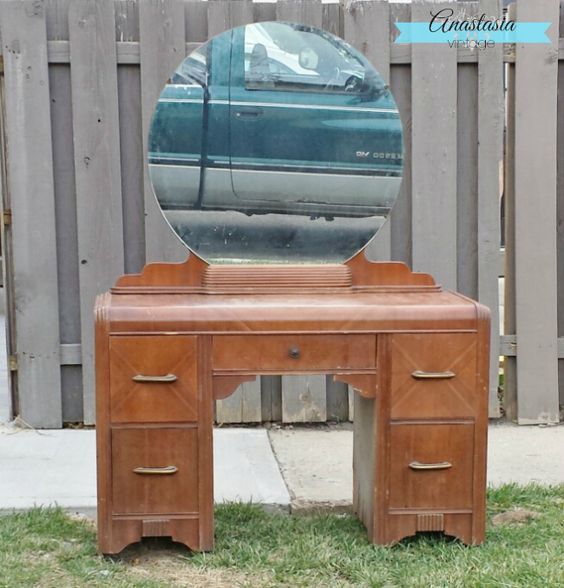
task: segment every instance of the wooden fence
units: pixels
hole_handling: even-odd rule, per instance
[[[401,193],[389,223],[368,250],[374,259],[403,260],[417,270],[432,273],[440,284],[479,299],[492,309],[492,374],[490,388],[490,416],[500,415],[497,382],[498,352],[510,356],[506,410],[522,422],[554,421],[558,412],[557,356],[563,357],[563,339],[556,339],[557,283],[564,284],[561,259],[557,272],[556,223],[556,143],[564,138],[564,118],[557,119],[558,54],[558,0],[519,0],[519,20],[551,21],[552,46],[499,46],[481,52],[441,45],[395,45],[396,21],[429,21],[429,11],[443,5],[426,0],[402,5],[374,0],[326,4],[311,0],[264,3],[247,0],[0,0],[2,139],[3,246],[8,304],[9,343],[16,414],[37,427],[60,427],[64,421],[94,422],[93,321],[92,308],[95,295],[108,289],[122,272],[138,272],[147,261],[185,259],[187,252],[174,237],[159,212],[151,190],[144,157],[150,120],[158,95],[172,69],[198,44],[231,27],[251,22],[280,19],[317,25],[341,36],[362,51],[390,83],[404,123],[407,158]],[[220,422],[347,420],[350,416],[348,389],[321,376],[303,377],[262,377],[216,406]],[[499,222],[504,126],[504,62],[511,65],[506,191],[508,236],[508,323],[511,335],[499,339],[498,278],[501,268]],[[449,4],[469,14],[501,15],[501,0]],[[564,250],[564,190],[559,190],[560,251]],[[564,334],[564,306],[560,287],[560,333]],[[564,182],[563,164],[557,180]]]

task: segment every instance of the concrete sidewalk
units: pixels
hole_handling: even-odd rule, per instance
[[[214,485],[216,502],[231,501],[249,501],[296,510],[326,508],[349,508],[352,500],[352,425],[300,428],[219,428],[214,431]],[[69,509],[93,514],[96,503],[95,468],[95,432],[91,430],[60,430],[38,431],[21,429],[6,425],[0,427],[0,510],[24,509],[37,505],[58,504]],[[507,482],[553,484],[564,483],[564,427],[522,427],[495,424],[490,426],[489,442],[488,483],[495,486]]]

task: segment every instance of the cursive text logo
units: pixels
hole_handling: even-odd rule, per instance
[[[454,10],[450,8],[445,8],[435,13],[431,12],[431,20],[429,24],[429,31],[436,32],[448,33],[453,31],[458,32],[495,32],[516,31],[516,21],[490,18],[483,14],[479,16],[467,17],[460,15],[454,19]]]

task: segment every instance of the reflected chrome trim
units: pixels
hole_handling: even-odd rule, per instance
[[[191,103],[203,105],[203,100],[201,99],[169,98],[159,98],[158,102],[161,103]]]
[[[217,100],[211,99],[208,104],[217,105],[246,106],[283,108],[294,109],[309,109],[339,111],[364,112],[395,114],[399,116],[399,111],[396,109],[374,108],[368,108],[348,106],[327,105],[315,104],[294,104],[274,102],[261,102],[241,101]],[[178,98],[161,98],[159,102],[181,103],[183,102],[187,103],[202,104],[202,100]]]

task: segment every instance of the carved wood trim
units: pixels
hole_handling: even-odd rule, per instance
[[[238,386],[243,383],[249,381],[254,381],[256,378],[256,374],[254,375],[244,375],[222,376],[213,376],[213,396],[214,400],[222,400],[234,393]]]
[[[226,292],[231,291],[236,292],[259,289],[262,291],[267,290],[273,290],[277,292],[281,289],[325,289],[329,288],[333,289],[348,288],[352,285],[351,270],[346,265],[336,264],[322,264],[317,265],[251,265],[247,266],[211,265],[206,269],[203,275],[203,286],[209,293],[219,291]]]
[[[125,275],[118,279],[111,293],[118,294],[143,293],[163,294],[178,293],[222,294],[294,293],[323,293],[338,292],[342,294],[360,292],[435,292],[441,290],[430,275],[412,272],[405,264],[398,262],[372,262],[367,260],[363,251],[344,264],[274,265],[211,265],[192,253],[184,263],[152,263],[145,266],[142,273]]]
[[[373,373],[371,374],[337,374],[333,376],[333,380],[343,382],[348,384],[356,390],[365,398],[375,398],[377,393],[377,374]]]

